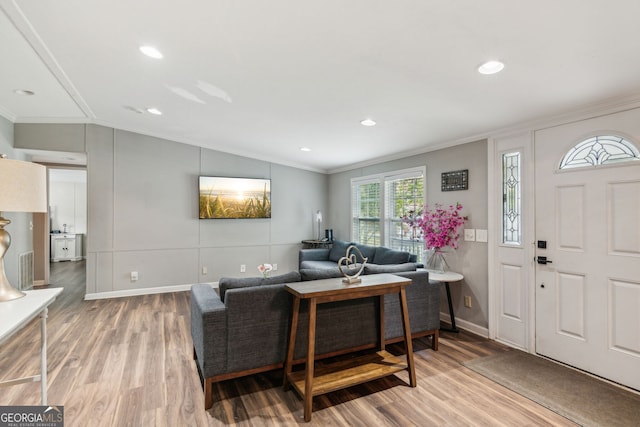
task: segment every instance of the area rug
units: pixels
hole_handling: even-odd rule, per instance
[[[516,350],[511,350],[501,353],[464,362],[463,365],[501,385],[583,426],[640,426],[640,395],[634,393],[588,375],[540,357]]]

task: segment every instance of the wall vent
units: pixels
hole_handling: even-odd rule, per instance
[[[33,288],[34,282],[34,251],[29,251],[23,253],[19,255],[19,290],[25,290]]]

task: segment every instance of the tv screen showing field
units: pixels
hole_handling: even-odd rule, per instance
[[[199,182],[199,219],[265,218],[271,218],[270,185],[270,179],[233,178],[219,177],[205,177],[201,176]]]

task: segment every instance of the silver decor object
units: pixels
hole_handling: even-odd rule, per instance
[[[360,250],[355,245],[351,245],[347,248],[345,256],[339,259],[338,264],[339,271],[346,277],[342,281],[344,283],[353,284],[361,282],[360,275],[361,275],[368,260],[368,258],[363,256]],[[357,258],[355,253],[350,253],[353,249],[362,260],[361,264],[358,268]],[[343,270],[343,263],[346,270]],[[356,274],[351,274],[354,270]]]
[[[11,242],[11,237],[5,228],[11,221],[2,215],[6,212],[47,212],[47,194],[46,167],[35,163],[7,159],[5,155],[0,155],[0,302],[8,301],[23,297],[25,293],[13,287],[6,276],[4,265],[5,254],[9,249]]]

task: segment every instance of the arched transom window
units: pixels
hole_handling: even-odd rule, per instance
[[[623,137],[612,135],[603,135],[591,137],[577,144],[568,151],[563,158],[560,164],[560,169],[566,169],[586,167],[597,167],[602,165],[623,162],[640,160],[640,152],[633,143]]]

